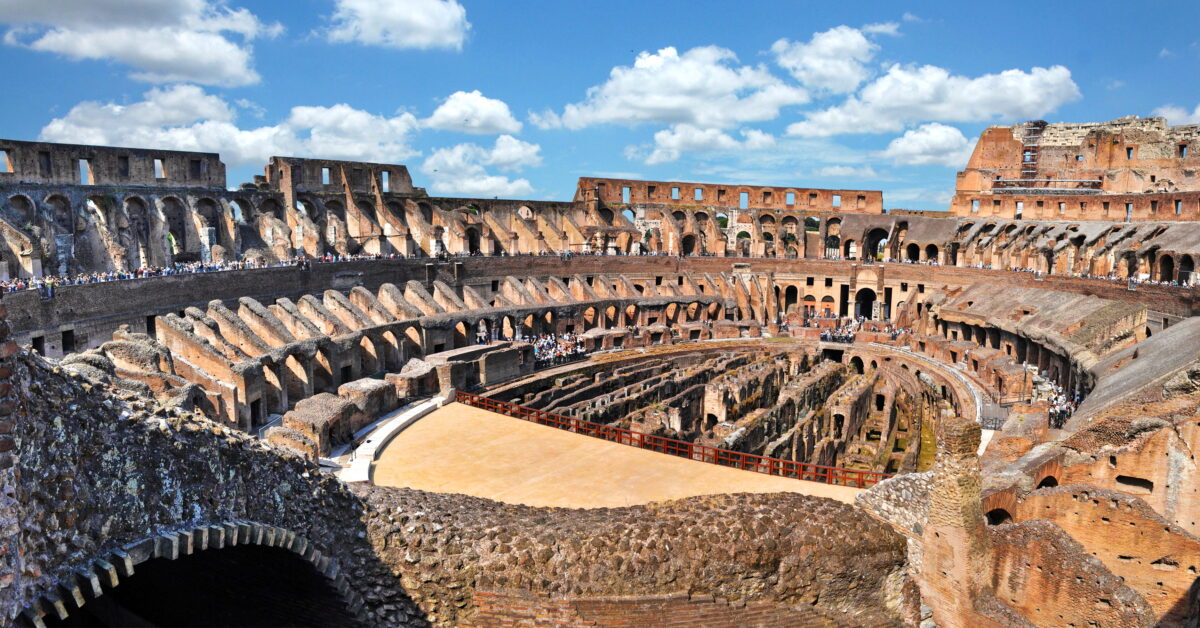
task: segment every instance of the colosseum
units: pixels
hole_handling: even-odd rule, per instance
[[[1200,414],[1200,304],[1194,274],[1200,258],[1200,128],[1133,116],[1091,125],[1032,122],[986,128],[957,179],[948,212],[886,209],[882,192],[582,177],[570,201],[430,197],[401,165],[273,156],[255,181],[229,188],[220,154],[0,140],[0,436],[0,611],[12,625],[713,626],[1195,626],[1200,619]]]

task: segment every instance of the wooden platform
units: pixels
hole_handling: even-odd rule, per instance
[[[453,402],[414,423],[388,443],[373,466],[372,480],[378,485],[404,487],[439,492],[460,493],[514,504],[582,508],[627,506],[701,495],[744,492],[796,492],[850,502],[861,489],[783,478],[705,463],[621,445],[540,425]]]

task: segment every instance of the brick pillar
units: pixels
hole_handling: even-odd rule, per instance
[[[991,597],[990,583],[993,567],[992,549],[987,533],[981,502],[982,476],[977,452],[981,437],[980,425],[957,415],[946,401],[941,401],[937,423],[937,456],[930,485],[927,519],[922,535],[923,553],[919,584],[923,601],[933,607],[933,618],[940,628],[968,628],[999,625],[975,611],[980,598]]]

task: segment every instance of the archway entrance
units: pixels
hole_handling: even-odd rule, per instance
[[[71,611],[66,620],[59,620],[52,614],[43,618],[48,626],[195,626],[358,625],[353,613],[327,578],[311,564],[288,550],[259,545],[239,545],[231,547],[201,551],[172,560],[157,558],[138,565],[133,576],[122,579],[117,587],[104,586],[104,594]]]
[[[869,319],[874,318],[874,305],[876,301],[876,294],[871,288],[863,288],[856,293],[855,300],[855,317],[860,316]]]
[[[683,236],[681,244],[682,255],[691,255],[694,253],[696,244],[696,237],[690,234]]]

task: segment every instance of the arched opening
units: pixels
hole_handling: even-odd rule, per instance
[[[882,259],[887,257],[888,232],[880,227],[872,230],[865,236],[862,254],[863,259]]]
[[[821,300],[821,312],[822,316],[832,316],[835,306],[835,299],[831,296],[824,296]]]
[[[9,198],[8,207],[6,213],[12,222],[19,228],[27,231],[33,228],[35,220],[35,212],[33,202],[27,197],[23,195],[15,195]]]
[[[131,625],[196,626],[345,625],[354,614],[333,585],[315,566],[289,550],[263,545],[239,544],[219,549],[209,549],[181,555],[175,560],[155,558],[139,564],[132,576],[122,578],[115,588],[102,577],[103,594],[78,608],[72,605],[67,620],[60,620],[52,613],[43,618],[48,626],[127,626]]]
[[[582,321],[584,330],[589,330],[597,326],[597,313],[595,307],[589,307],[583,312]]]
[[[285,215],[283,205],[274,199],[265,199],[259,208],[259,213],[273,216],[281,221],[285,221]]]
[[[1174,280],[1174,259],[1169,255],[1161,255],[1159,263],[1159,281],[1164,281],[1168,282]]]
[[[232,199],[230,203],[233,221],[238,224],[243,224],[250,220],[253,215],[252,206],[246,201],[242,199]]]
[[[186,211],[182,203],[174,197],[167,197],[162,200],[162,212],[165,222],[168,250],[171,255],[180,255],[188,250],[186,222]]]
[[[480,235],[479,230],[473,227],[466,228],[467,250],[469,254],[475,255],[480,253]]]
[[[745,257],[750,256],[750,251],[751,235],[746,231],[741,231],[736,236],[737,243],[736,248],[738,255]]]
[[[691,255],[695,252],[696,242],[696,236],[689,234],[684,236],[681,241],[681,251],[683,255]]]
[[[332,218],[335,217],[344,224],[346,221],[346,213],[344,205],[340,201],[334,200],[330,200],[325,202],[325,205],[328,216]]]
[[[428,202],[419,202],[418,205],[419,212],[424,222],[432,224],[433,220],[433,208]],[[529,212],[531,214],[526,218],[531,218],[532,212],[525,207],[521,208]]]
[[[1013,521],[1010,513],[1004,509],[1000,508],[996,508],[987,512],[985,516],[988,525],[999,525]]]
[[[874,314],[876,299],[876,293],[871,288],[862,288],[855,294],[855,315],[869,319],[875,318]]]
[[[925,251],[926,260],[932,262],[936,262],[937,260],[939,250],[936,244],[930,244],[926,246]]]
[[[864,363],[861,357],[855,356],[850,359],[850,364],[854,371],[858,374],[864,374]]]
[[[1190,285],[1192,282],[1192,276],[1194,272],[1194,261],[1190,255],[1182,255],[1179,264],[1179,283],[1186,285]]]
[[[469,342],[469,331],[467,323],[464,321],[460,321],[455,326],[453,332],[453,337],[452,342],[455,349],[467,346]]]
[[[857,259],[857,246],[854,240],[846,240],[843,246],[843,257],[846,259]]]
[[[798,304],[799,292],[797,287],[793,285],[786,288],[784,292],[784,309],[785,313],[789,314],[793,312]]]
[[[636,216],[634,212],[630,209],[626,209],[621,212],[622,216],[632,225],[636,220]]]
[[[1055,487],[1059,485],[1059,483],[1056,477],[1052,475],[1048,475],[1039,482],[1036,487],[1038,489]]]
[[[612,225],[614,217],[612,210],[604,207],[598,208],[598,213],[602,223],[605,225]]]
[[[915,243],[909,243],[905,248],[905,256],[908,261],[919,261],[920,251],[919,245]]]

